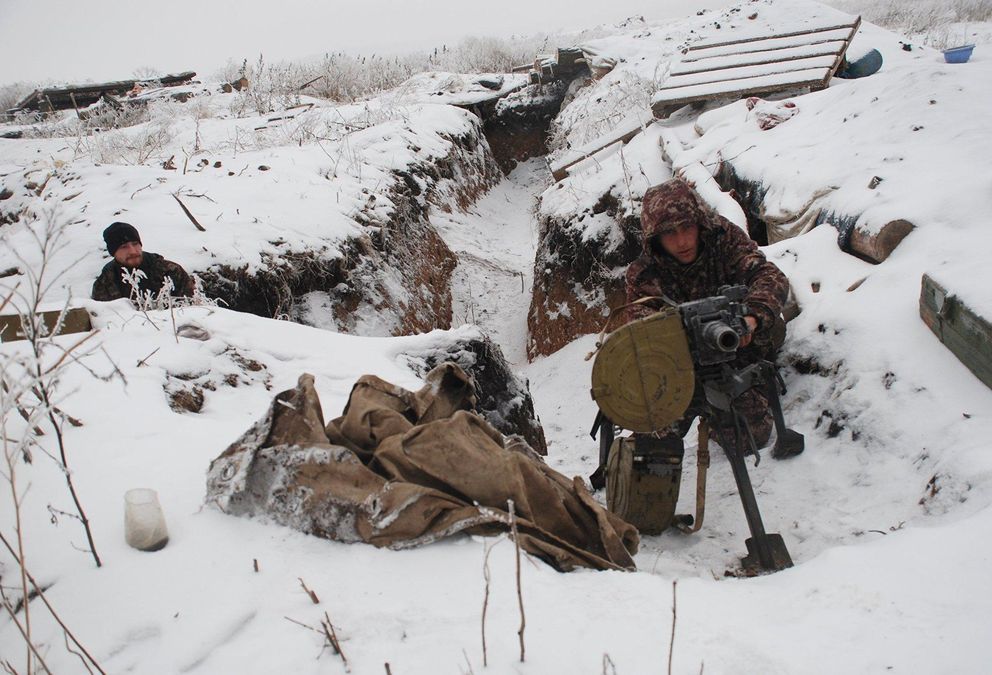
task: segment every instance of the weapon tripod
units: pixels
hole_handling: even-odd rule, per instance
[[[786,428],[779,398],[779,388],[783,384],[773,363],[762,360],[738,370],[725,363],[698,369],[696,383],[705,395],[706,404],[700,414],[702,422],[717,429],[734,429],[733,438],[727,438],[722,433],[719,439],[732,470],[751,536],[745,543],[749,554],[741,559],[744,573],[749,575],[780,570],[793,566],[792,561],[781,535],[766,533],[744,458],[747,447],[760,463],[759,449],[745,418],[735,407],[735,402],[747,389],[764,384],[778,437],[771,453],[779,459],[801,453],[804,447],[804,437],[796,431]],[[599,432],[600,452],[600,467],[594,477],[606,466],[607,457],[615,435],[615,425],[600,411],[592,431],[593,438]],[[682,516],[680,528],[684,531],[697,531],[701,525],[705,476],[697,484],[697,515],[695,525],[690,530],[691,516]],[[699,450],[708,459],[707,434],[701,434]],[[701,460],[700,471],[706,472]]]

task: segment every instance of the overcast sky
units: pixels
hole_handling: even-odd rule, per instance
[[[149,67],[163,74],[194,70],[207,78],[229,60],[256,59],[261,52],[269,62],[342,50],[354,53],[395,53],[455,43],[468,36],[496,36],[588,28],[604,23],[616,23],[629,16],[642,15],[649,19],[687,16],[701,9],[731,5],[732,0],[494,0],[479,2],[471,0],[285,0],[176,0],[154,4],[137,0],[0,0],[0,85],[21,81],[101,81],[132,78],[136,69]]]

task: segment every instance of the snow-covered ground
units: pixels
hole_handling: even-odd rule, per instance
[[[28,565],[47,598],[107,673],[988,673],[990,660],[984,642],[992,632],[992,395],[921,323],[917,306],[922,272],[937,273],[989,317],[991,43],[980,43],[970,63],[943,65],[937,51],[901,52],[898,37],[864,26],[863,40],[885,52],[886,68],[871,77],[796,99],[799,115],[769,131],[761,131],[739,103],[708,113],[701,123],[678,117],[667,124],[684,144],[685,159],[754,158],[752,167],[792,177],[779,206],[802,201],[821,182],[837,185],[833,198],[880,218],[909,217],[917,226],[880,266],[843,254],[834,229],[824,226],[766,249],[789,276],[804,311],[790,324],[785,359],[816,359],[820,369],[807,375],[788,369],[787,422],[807,436],[804,455],[781,463],[767,457],[751,471],[767,529],[782,533],[797,566],[757,579],[724,578],[744,551],[745,521],[724,459],[715,452],[703,530],[643,538],[635,573],[581,571],[562,575],[533,559],[522,564],[526,660],[521,664],[513,545],[507,539],[455,538],[408,552],[334,543],[272,525],[226,516],[202,504],[208,463],[264,413],[275,392],[291,387],[303,371],[314,374],[326,418],[340,413],[353,381],[369,372],[413,390],[421,385],[405,356],[474,332],[467,326],[423,335],[371,339],[206,307],[142,314],[124,303],[77,301],[95,313],[99,351],[67,367],[59,407],[85,423],[64,427],[73,477],[105,566],[75,548],[85,545],[60,471],[52,433],[37,439],[33,464],[16,463]],[[225,172],[165,175],[158,167],[75,162],[65,140],[3,141],[0,173],[23,175],[38,155],[72,179],[57,188],[78,230],[60,261],[83,257],[60,283],[84,297],[101,258],[99,232],[124,204],[156,238],[154,247],[190,264],[211,264],[171,202],[170,192],[186,190],[240,203],[236,214],[201,198],[212,249],[247,262],[279,233],[317,246],[353,226],[347,216],[408,144],[392,142],[395,133],[430,139],[437,128],[461,128],[465,115],[443,106],[392,109],[347,150],[338,184],[320,176],[335,165],[319,146],[290,142],[238,147],[238,129],[262,121],[228,119],[223,113],[181,122],[187,133],[197,128],[225,168],[273,166],[225,192]],[[597,445],[588,436],[596,406],[588,395],[593,335],[529,364],[523,359],[534,248],[537,242],[534,198],[549,186],[540,160],[522,164],[466,213],[434,211],[432,221],[460,259],[453,280],[454,324],[474,322],[497,341],[528,381],[549,442],[549,464],[568,475],[588,475],[595,468]],[[576,203],[623,179],[637,187],[666,177],[654,131],[565,184]],[[135,487],[155,488],[166,514],[171,542],[159,553],[138,553],[123,542],[123,492]],[[652,73],[665,38],[704,21],[619,31],[603,45]],[[52,672],[85,672],[38,599],[30,603],[31,634]],[[0,661],[24,668],[25,643],[8,618],[0,619]],[[173,412],[165,391],[198,383],[206,396],[200,413]],[[694,505],[694,454],[690,437],[680,512]],[[17,598],[17,568],[5,553],[0,573],[6,598]],[[328,648],[319,630],[326,611],[348,663]],[[758,6],[763,20],[804,4],[765,0]],[[0,531],[11,540],[13,508],[6,479]],[[9,439],[26,432],[15,411],[4,418]],[[482,652],[486,557],[491,576]],[[24,354],[23,342],[0,345],[4,357]],[[338,113],[316,110],[314,123],[330,126]],[[24,229],[9,240],[30,256]],[[872,174],[885,178],[876,191],[862,192]],[[654,31],[660,46],[649,50],[644,33]],[[566,206],[544,193],[545,208]]]

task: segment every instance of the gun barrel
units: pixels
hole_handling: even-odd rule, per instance
[[[705,324],[702,328],[702,338],[711,348],[723,352],[733,352],[737,350],[740,344],[740,337],[736,331],[726,323],[719,321],[714,321]]]

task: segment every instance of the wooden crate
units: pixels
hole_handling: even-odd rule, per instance
[[[920,315],[924,321],[946,347],[988,387],[992,388],[992,324],[965,304],[945,287],[925,273],[922,278],[922,286],[920,300]]]
[[[92,328],[89,314],[84,308],[68,308],[59,334],[89,332]],[[11,315],[0,315],[0,342],[8,342],[25,339],[20,315],[15,314]],[[62,310],[51,310],[39,312],[49,331],[53,330]]]

